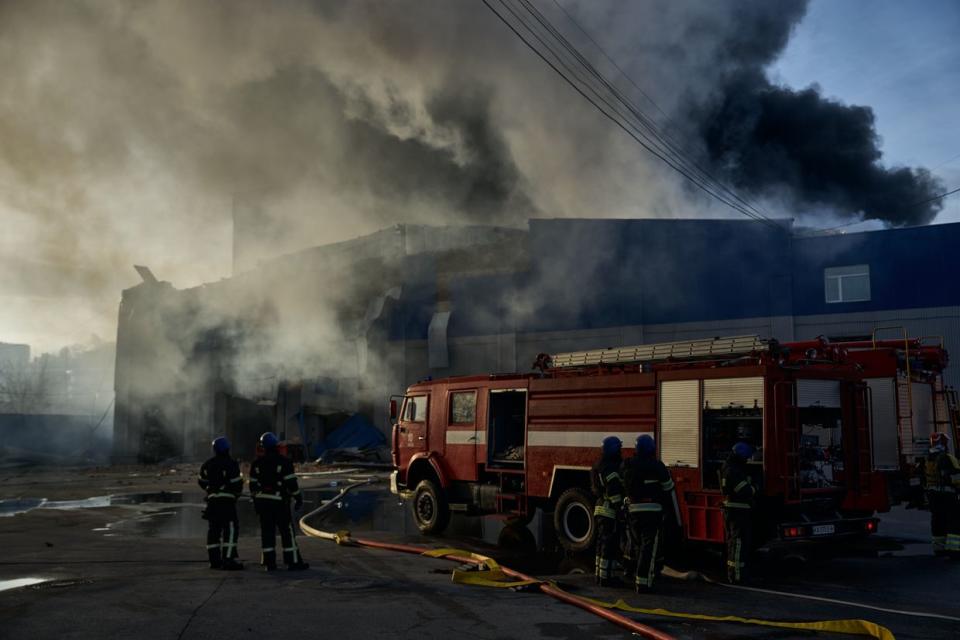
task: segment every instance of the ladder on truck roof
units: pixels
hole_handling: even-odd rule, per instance
[[[660,343],[554,354],[550,356],[550,368],[563,368],[596,365],[638,363],[676,359],[697,359],[724,356],[746,355],[757,352],[765,352],[770,350],[770,341],[761,339],[758,335],[744,335],[746,336],[720,337],[664,343]]]

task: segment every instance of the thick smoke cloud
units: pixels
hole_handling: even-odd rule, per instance
[[[0,325],[8,341],[25,340],[44,350],[96,334],[109,339],[115,329],[118,290],[138,282],[129,265],[145,264],[180,288],[230,274],[232,217],[237,211],[257,249],[252,261],[373,231],[397,223],[524,225],[529,216],[624,217],[730,216],[735,214],[696,192],[595,112],[537,59],[480,2],[227,2],[6,0],[0,7],[0,212],[6,233],[0,241]],[[780,53],[806,10],[804,1],[598,3],[563,1],[565,6],[657,101],[688,145],[775,212],[877,217],[895,224],[928,220],[937,204],[913,213],[896,207],[937,186],[922,171],[883,169],[868,111],[825,102],[809,91],[794,93],[768,83],[762,69]],[[587,53],[592,49],[549,2],[539,7]],[[824,158],[838,148],[831,129],[848,136],[835,173],[826,172]],[[799,148],[791,138],[797,121],[810,130]]]
[[[816,86],[798,90],[772,84],[764,70],[786,46],[791,30],[801,21],[806,9],[805,0],[790,2],[767,3],[765,9],[746,14],[743,29],[732,33],[722,49],[726,58],[712,94],[698,104],[690,105],[691,120],[695,123],[697,137],[703,141],[710,163],[738,188],[754,196],[777,196],[801,212],[830,212],[840,217],[860,217],[879,220],[894,226],[930,223],[942,206],[941,201],[928,201],[945,187],[924,168],[884,167],[873,111],[867,106],[846,105],[824,97]]]
[[[711,159],[720,164],[736,186],[757,195],[780,190],[801,207],[833,209],[844,215],[860,215],[866,219],[876,219],[895,226],[929,223],[942,207],[942,202],[929,200],[945,187],[925,169],[885,168],[881,163],[880,141],[874,126],[874,115],[869,107],[843,105],[825,98],[813,87],[799,91],[773,86],[760,72],[744,72],[731,79],[725,87],[724,98],[703,123],[703,133]]]

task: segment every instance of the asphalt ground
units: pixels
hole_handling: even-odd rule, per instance
[[[0,474],[0,498],[31,506],[41,494],[49,499],[87,498],[115,490],[153,494],[178,490],[186,492],[168,502],[68,508],[39,508],[0,518],[0,581],[35,577],[46,582],[0,591],[0,638],[277,638],[317,636],[339,638],[623,638],[628,633],[590,614],[537,593],[462,586],[450,581],[454,562],[344,546],[300,536],[302,553],[312,567],[307,571],[267,573],[257,570],[258,544],[248,507],[242,508],[241,558],[249,565],[244,572],[213,572],[206,567],[203,530],[188,467],[173,473],[160,469],[110,471],[68,470]],[[926,512],[897,510],[885,519],[889,545],[904,550],[839,559],[758,558],[759,587],[786,595],[736,589],[693,578],[660,580],[655,594],[639,596],[625,589],[595,588],[587,560],[532,553],[524,543],[505,544],[502,526],[454,521],[449,536],[423,539],[410,527],[396,501],[379,488],[353,498],[327,520],[313,525],[334,530],[355,524],[364,535],[378,539],[475,550],[558,583],[572,593],[611,601],[622,598],[633,605],[684,612],[798,621],[863,618],[888,627],[897,638],[959,638],[960,621],[913,616],[795,597],[801,595],[840,600],[876,607],[960,617],[960,564],[934,559],[924,541]],[[852,636],[630,614],[634,618],[678,638],[840,638]],[[709,553],[689,558],[686,568],[717,577],[720,563]],[[305,478],[304,485],[332,492],[329,475]],[[367,513],[352,523],[351,510]]]

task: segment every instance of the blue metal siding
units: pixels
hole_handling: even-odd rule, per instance
[[[747,221],[713,220],[530,220],[528,270],[509,274],[451,277],[449,283],[451,317],[448,334],[452,337],[503,333],[599,329],[618,326],[718,321],[761,317],[828,314],[960,305],[957,262],[960,258],[960,224],[792,239],[786,230]],[[408,257],[402,298],[391,324],[392,338],[424,339],[437,302],[437,264],[431,257]],[[871,301],[827,304],[824,295],[823,271],[826,267],[869,264],[871,280]]]
[[[493,275],[451,278],[449,286],[452,313],[448,327],[448,337],[457,337],[513,332],[514,320],[510,296],[517,290],[516,274],[497,274]]]
[[[798,239],[794,240],[794,310],[797,315],[807,315],[946,306],[956,305],[960,300],[960,287],[957,280],[960,243],[960,224],[930,226]],[[871,300],[864,302],[842,303],[825,303],[824,268],[865,264],[870,268]]]
[[[622,325],[717,320],[788,314],[791,308],[789,289],[789,237],[785,231],[765,225],[721,220],[696,221],[674,220],[623,220],[609,221],[532,220],[530,224],[532,272],[527,279],[532,294],[527,299],[537,300],[537,289],[546,289],[555,295],[543,301],[541,314],[520,328],[528,331],[599,328]]]

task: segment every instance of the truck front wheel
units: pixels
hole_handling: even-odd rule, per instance
[[[437,534],[442,532],[448,524],[450,515],[448,503],[439,486],[433,480],[425,479],[419,482],[415,489],[412,504],[413,513],[418,529],[425,534]]]
[[[562,547],[568,551],[576,553],[588,550],[593,544],[595,532],[593,513],[594,506],[592,498],[587,490],[577,487],[566,489],[559,497],[554,512],[554,524],[558,540]]]

